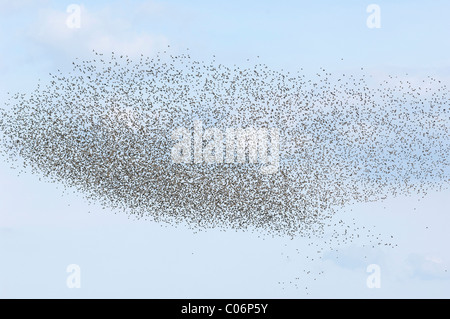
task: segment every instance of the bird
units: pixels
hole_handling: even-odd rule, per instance
[[[379,201],[402,195],[423,194],[449,185],[449,126],[448,87],[439,79],[429,76],[417,84],[407,75],[389,75],[375,83],[363,66],[358,71],[332,74],[324,65],[313,75],[306,73],[301,66],[296,70],[280,70],[249,58],[244,63],[227,65],[214,55],[211,61],[196,59],[192,49],[174,55],[166,50],[150,56],[139,54],[137,58],[123,54],[92,51],[92,59],[72,61],[70,73],[50,73],[47,86],[41,83],[33,92],[10,94],[8,109],[1,110],[0,129],[2,136],[0,147],[12,163],[19,156],[25,165],[48,181],[82,193],[89,202],[96,202],[114,211],[122,211],[132,217],[166,225],[191,227],[195,233],[203,229],[242,230],[280,236],[324,237],[326,227],[339,228],[333,234],[333,243],[340,245],[365,237],[370,247],[379,244],[394,246],[366,230],[341,223],[330,224],[330,220],[341,207],[355,203]],[[201,120],[205,129],[263,129],[278,128],[280,136],[279,171],[269,175],[260,174],[262,159],[251,163],[246,154],[243,162],[197,163],[174,163],[170,154],[175,142],[171,134],[178,128],[185,128],[191,133],[197,120]],[[202,146],[206,147],[210,141],[201,137]],[[225,140],[215,141],[224,144]]]

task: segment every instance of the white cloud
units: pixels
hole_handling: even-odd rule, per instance
[[[49,8],[44,8],[40,9],[37,21],[31,25],[27,35],[39,46],[61,51],[69,55],[84,55],[94,50],[107,54],[113,51],[120,54],[125,54],[131,56],[137,56],[141,54],[151,54],[167,46],[170,42],[164,35],[145,32],[136,33],[133,23],[132,17],[127,17],[126,13],[121,13],[119,9],[112,6],[107,9],[94,11],[89,9],[81,5],[81,28],[69,28],[66,23],[70,14],[64,11],[60,11]]]
[[[450,279],[450,276],[448,264],[444,262],[442,258],[434,255],[410,254],[406,260],[406,264],[408,269],[411,276],[426,280],[441,279]]]
[[[47,1],[49,0],[0,0],[0,14],[11,14],[9,13],[15,12],[19,10],[23,11],[25,9],[29,9],[44,5],[49,2]]]

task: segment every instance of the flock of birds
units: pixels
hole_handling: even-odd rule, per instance
[[[154,57],[131,58],[113,53],[107,57],[103,53],[94,52],[91,60],[73,62],[73,71],[51,75],[48,85],[39,85],[33,92],[12,94],[0,117],[1,149],[11,163],[17,162],[52,181],[78,190],[90,200],[102,203],[106,207],[122,210],[136,217],[172,225],[183,224],[193,228],[243,229],[276,235],[307,236],[320,234],[337,209],[354,202],[381,200],[389,196],[418,193],[449,186],[449,103],[448,88],[437,79],[428,76],[419,86],[406,79],[390,76],[380,83],[363,72],[357,76],[350,74],[333,75],[323,68],[311,79],[304,74],[273,70],[260,62],[248,67],[222,65],[214,60],[208,63],[191,58],[188,52],[176,56],[163,51]],[[277,173],[269,175],[260,174],[258,163],[178,164],[172,162],[171,149],[175,142],[171,138],[172,131],[179,127],[191,127],[196,120],[202,121],[204,128],[278,128],[280,133],[280,167]]]

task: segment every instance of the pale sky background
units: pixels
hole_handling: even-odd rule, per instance
[[[259,237],[253,233],[209,230],[197,234],[184,227],[163,227],[87,204],[80,194],[63,195],[62,186],[39,181],[39,176],[28,174],[20,176],[0,159],[0,298],[110,298],[279,298],[328,297],[387,298],[450,297],[450,214],[450,191],[433,192],[419,201],[417,197],[388,198],[385,202],[353,205],[335,217],[346,220],[357,219],[359,225],[374,228],[385,237],[395,236],[396,249],[366,248],[363,240],[339,246],[337,252],[325,251],[320,260],[311,261],[304,256],[315,256],[307,244],[317,239]],[[440,1],[266,1],[94,1],[0,0],[0,103],[4,105],[8,92],[28,92],[34,90],[38,80],[46,81],[49,73],[69,69],[75,57],[89,57],[92,49],[106,53],[113,51],[134,56],[142,54],[151,55],[170,44],[172,52],[181,52],[189,47],[191,56],[200,59],[216,55],[216,60],[226,64],[241,64],[260,55],[260,61],[273,68],[294,69],[312,73],[322,67],[332,71],[354,71],[363,67],[374,75],[408,72],[412,77],[436,76],[450,85],[450,19],[450,1]],[[73,3],[82,5],[80,30],[66,27],[67,6]],[[81,289],[69,289],[66,284],[66,266],[77,263],[81,269]],[[381,8],[381,29],[368,29],[366,6],[376,2]],[[381,268],[381,288],[368,289],[366,266],[377,263]],[[319,276],[305,275],[304,270],[324,273]]]

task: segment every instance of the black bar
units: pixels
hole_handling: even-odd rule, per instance
[[[242,318],[300,318],[306,316],[310,311],[319,316],[331,311],[335,315],[344,314],[351,309],[355,310],[354,305],[357,304],[358,309],[379,309],[380,303],[389,304],[389,307],[400,304],[405,309],[405,302],[409,304],[406,308],[415,309],[417,300],[371,300],[367,299],[355,300],[347,299],[343,300],[329,299],[324,300],[316,299],[184,299],[127,299],[123,300],[113,299],[83,299],[71,300],[67,299],[61,300],[20,300],[10,300],[0,300],[0,303],[5,312],[9,305],[14,312],[30,310],[35,314],[46,313],[56,305],[58,309],[66,309],[62,312],[82,316],[98,314],[104,318],[110,314],[116,317],[121,313],[126,313],[128,318],[132,318],[139,314],[139,318],[226,318],[230,318],[238,316]],[[433,307],[437,306],[435,301]],[[31,305],[24,307],[27,303]]]

